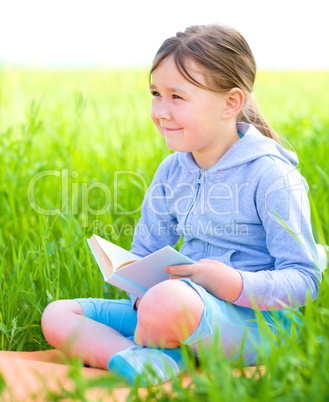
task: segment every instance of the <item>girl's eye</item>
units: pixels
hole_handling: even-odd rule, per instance
[[[157,91],[151,91],[151,95],[154,97],[161,97],[161,94]],[[172,95],[172,98],[175,99],[182,99],[180,96],[176,95]]]

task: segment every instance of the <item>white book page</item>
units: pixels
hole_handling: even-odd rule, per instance
[[[113,267],[114,271],[123,264],[134,261],[141,258],[132,253],[106,240],[96,235],[93,235],[104,252],[109,260],[110,260]]]

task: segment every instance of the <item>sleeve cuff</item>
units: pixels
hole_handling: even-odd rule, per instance
[[[237,270],[242,278],[242,291],[238,299],[232,303],[239,306],[254,309],[256,304],[260,309],[261,308],[265,292],[262,285],[257,286],[256,278],[253,272],[243,271]],[[251,282],[253,285],[255,286],[251,286]]]

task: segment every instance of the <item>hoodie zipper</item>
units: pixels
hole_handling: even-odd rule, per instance
[[[201,170],[199,170],[197,182],[197,186],[196,193],[195,197],[189,209],[185,218],[184,225],[184,236],[185,234],[185,229],[186,223],[191,211],[196,203],[199,193],[201,184],[202,174],[203,176],[203,171]]]

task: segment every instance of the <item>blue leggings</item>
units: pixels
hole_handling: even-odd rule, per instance
[[[204,303],[205,307],[198,327],[188,338],[181,342],[191,347],[191,352],[198,356],[202,348],[212,346],[216,337],[218,341],[218,350],[222,350],[229,360],[240,360],[245,365],[260,363],[257,359],[260,345],[264,351],[268,349],[268,343],[261,332],[254,310],[232,304],[216,298],[199,285],[186,278],[179,279],[186,282],[197,291]],[[131,301],[124,299],[116,300],[87,298],[89,299],[77,299],[87,317],[111,327],[124,336],[134,341],[134,334],[137,323],[137,311],[132,309]],[[277,329],[275,321],[282,321],[289,331],[290,323],[288,311],[262,311],[261,313],[270,332],[276,333]]]

